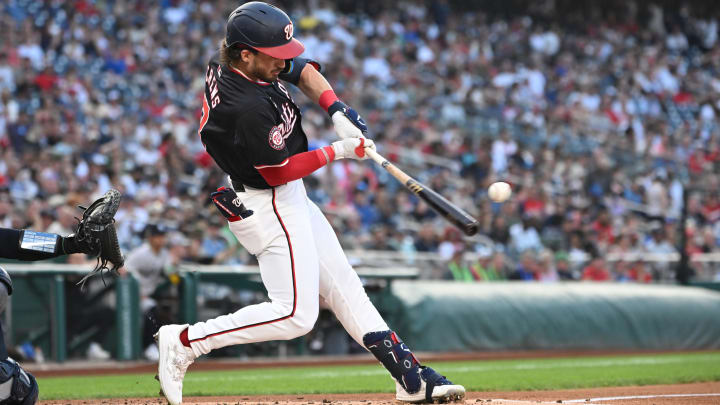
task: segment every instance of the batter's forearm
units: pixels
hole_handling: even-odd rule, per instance
[[[320,72],[313,68],[311,64],[307,64],[303,69],[298,82],[298,86],[304,94],[319,105],[326,111],[333,121],[336,132],[341,139],[352,138],[359,138],[364,137],[367,132],[367,126],[360,116],[356,111],[340,101],[330,85]]]
[[[289,158],[277,165],[255,166],[255,167],[261,175],[270,186],[276,186],[305,177],[335,159],[335,151],[331,146],[327,146],[321,149],[300,153]]]
[[[314,102],[318,104],[320,97],[325,91],[332,90],[331,85],[317,69],[308,63],[306,64],[301,73],[299,83],[298,81],[298,86],[303,93]]]

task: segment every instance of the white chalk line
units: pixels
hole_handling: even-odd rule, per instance
[[[487,402],[483,403],[493,405],[493,404],[502,405],[513,405],[530,404],[537,405],[548,404],[548,405],[552,404],[556,404],[558,402],[540,402],[536,400],[531,401],[523,400],[496,399],[492,399]],[[597,405],[603,405],[601,404],[594,404]]]
[[[690,394],[670,394],[648,395],[629,396],[609,397],[593,398],[589,399],[563,400],[562,403],[584,403],[589,402],[608,401],[623,400],[644,399],[667,398],[692,397],[709,397],[720,396],[720,393],[694,394],[688,393]]]

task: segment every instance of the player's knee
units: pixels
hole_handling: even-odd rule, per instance
[[[25,371],[12,359],[10,358],[0,361],[0,385],[11,387],[8,391],[3,391],[0,403],[11,405],[34,405],[37,401],[39,390],[38,384],[33,376]]]
[[[288,337],[290,339],[306,335],[312,330],[317,320],[319,313],[319,309],[317,305],[316,306],[302,309],[298,308],[290,320],[293,326],[293,330],[292,337]]]

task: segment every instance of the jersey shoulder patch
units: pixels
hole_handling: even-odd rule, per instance
[[[276,125],[271,128],[269,134],[269,143],[272,148],[276,150],[281,150],[285,148],[285,139],[282,132],[280,126]]]

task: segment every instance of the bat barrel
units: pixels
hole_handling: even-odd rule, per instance
[[[479,224],[477,220],[467,213],[434,191],[413,180],[414,184],[407,187],[414,192],[437,212],[469,236],[475,235],[479,230]]]
[[[430,207],[469,236],[475,235],[479,230],[479,224],[477,220],[467,213],[434,191],[415,180],[388,161],[374,150],[366,148],[366,152],[370,158],[380,165],[411,191],[426,202]]]

